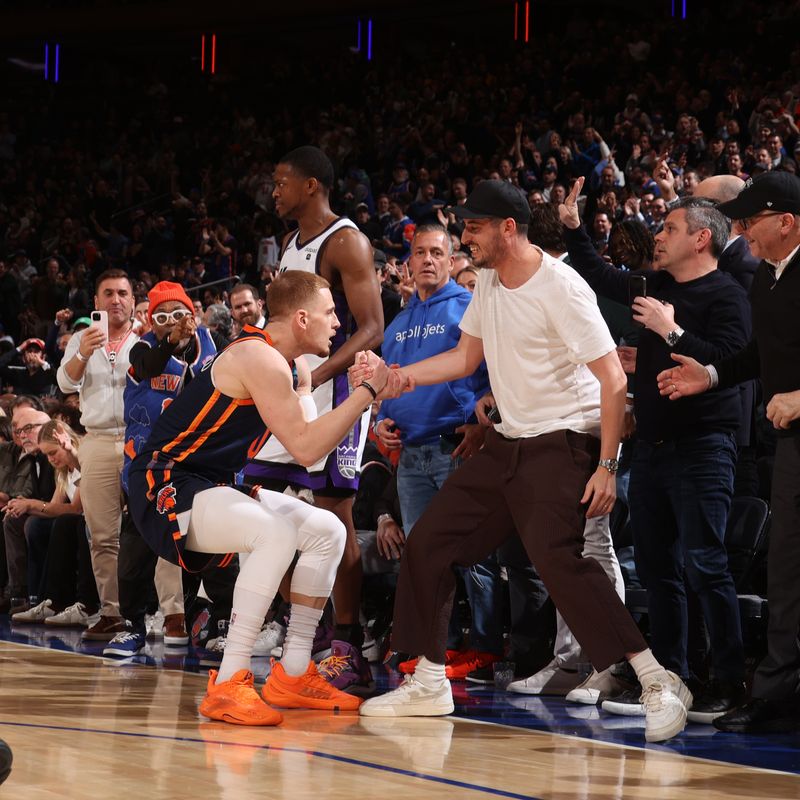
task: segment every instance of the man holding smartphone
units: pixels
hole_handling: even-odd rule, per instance
[[[680,404],[672,404],[658,393],[657,374],[674,364],[673,352],[709,362],[738,351],[750,337],[750,319],[746,293],[733,278],[717,269],[717,261],[728,241],[729,223],[708,199],[687,197],[672,208],[656,241],[653,270],[640,277],[609,265],[597,256],[581,223],[575,202],[583,179],[578,179],[565,203],[559,207],[571,264],[598,294],[625,304],[633,294],[633,319],[645,327],[639,338],[634,379],[634,408],[637,432],[628,493],[638,575],[648,591],[648,606],[653,652],[658,660],[685,680],[689,678],[685,579],[697,595],[710,636],[713,678],[695,699],[687,718],[706,724],[735,706],[744,697],[744,658],[738,600],[728,564],[724,538],[732,498],[736,453],[736,432],[742,420],[738,391],[733,388]],[[605,710],[623,714],[644,714],[636,690],[602,703]],[[646,279],[647,296],[633,283],[638,277]]]
[[[91,532],[91,550],[92,564],[101,604],[100,619],[82,634],[85,640],[108,641],[126,628],[119,611],[117,565],[122,508],[120,501],[120,475],[122,469],[125,425],[123,399],[130,350],[139,338],[132,331],[134,296],[128,275],[120,269],[109,269],[97,278],[94,304],[100,318],[70,339],[57,374],[59,388],[66,393],[80,393],[81,421],[87,432],[82,441],[79,454],[82,475],[81,496],[88,527]],[[103,315],[107,320],[107,334],[102,322]]]

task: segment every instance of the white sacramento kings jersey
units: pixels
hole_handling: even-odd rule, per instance
[[[280,258],[279,272],[290,270],[302,270],[319,274],[322,254],[331,236],[344,228],[359,229],[352,221],[346,218],[338,218],[315,237],[304,243],[299,240],[299,230],[290,237]],[[327,470],[334,472],[334,482],[338,484],[356,480],[360,470],[360,463],[368,432],[369,414],[368,410],[360,423],[355,426],[340,445],[307,470],[310,475],[321,474],[330,456],[335,455]],[[312,393],[318,415],[326,413],[339,404],[350,394],[346,372],[318,386]],[[353,332],[354,323],[350,314],[344,294],[340,291],[332,291],[337,315],[341,326],[332,342],[332,352],[336,351]],[[271,437],[253,460],[257,463],[290,464],[296,463],[275,437]],[[312,371],[326,359],[308,353],[304,358]],[[313,484],[308,488],[318,488]]]

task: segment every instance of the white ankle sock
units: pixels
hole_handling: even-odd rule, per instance
[[[304,674],[308,667],[316,629],[318,623],[324,610],[293,603],[291,609],[290,617],[280,662],[287,674],[291,676],[298,676]]]
[[[447,681],[445,669],[445,665],[435,663],[422,656],[419,660],[414,672],[414,678],[427,688],[432,689],[440,689]]]
[[[231,618],[222,661],[220,666],[217,683],[227,681],[238,671],[244,669],[249,670],[253,646],[262,627],[271,598],[241,587],[235,587]]]
[[[668,677],[665,669],[655,658],[651,650],[648,649],[633,656],[629,661],[630,665],[634,670],[640,683],[643,688],[657,680],[662,680]]]

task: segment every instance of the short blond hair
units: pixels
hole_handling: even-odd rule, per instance
[[[321,289],[330,289],[330,284],[326,279],[319,275],[301,270],[291,270],[282,273],[270,283],[267,293],[267,306],[270,318],[279,317],[287,317],[313,300]]]

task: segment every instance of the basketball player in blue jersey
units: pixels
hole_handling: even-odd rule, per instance
[[[329,206],[329,193],[334,183],[334,168],[325,154],[316,147],[304,146],[291,151],[280,160],[274,174],[276,211],[282,219],[297,220],[298,228],[283,241],[279,272],[302,271],[319,274],[329,282],[341,325],[326,359],[310,356],[312,395],[319,415],[347,400],[350,391],[346,371],[352,365],[356,352],[380,346],[383,335],[383,314],[379,284],[374,267],[372,245],[351,220],[337,216]],[[344,523],[348,536],[333,593],[336,624],[332,651],[348,661],[346,681],[338,683],[357,692],[370,684],[369,670],[361,654],[363,633],[359,620],[361,585],[361,561],[352,512],[369,419],[368,412],[344,438],[307,469],[298,464],[278,435],[265,445],[245,470],[246,483],[278,481],[312,489],[316,506],[332,511]]]
[[[385,364],[374,354],[365,355],[374,369],[372,386],[360,387],[334,409],[310,422],[306,420],[300,395],[310,390],[310,372],[300,356],[307,352],[324,358],[339,326],[328,281],[315,274],[291,270],[272,282],[269,293],[269,323],[264,331],[247,325],[237,339],[213,358],[159,418],[146,445],[132,463],[129,474],[130,508],[135,524],[154,552],[192,572],[230,562],[236,552],[248,553],[236,582],[227,642],[219,672],[212,670],[200,712],[209,718],[245,725],[275,725],[282,716],[263,701],[287,708],[357,709],[361,698],[339,691],[320,677],[310,655],[316,627],[332,588],[345,543],[345,527],[332,513],[289,496],[253,487],[249,494],[232,485],[233,477],[244,465],[250,448],[271,432],[282,441],[299,464],[310,465],[332,450],[380,392],[397,390]],[[280,582],[299,550],[291,581],[291,613],[281,662],[275,664],[259,697],[249,668],[252,648]]]

